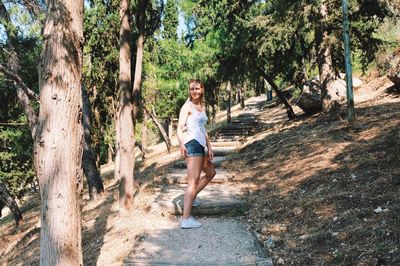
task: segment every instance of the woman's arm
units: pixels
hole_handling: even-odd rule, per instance
[[[190,108],[189,104],[185,103],[182,107],[180,111],[177,130],[177,135],[181,153],[185,158],[187,157],[186,148],[184,145],[184,136],[183,131],[185,127],[187,119],[188,116],[190,112]]]

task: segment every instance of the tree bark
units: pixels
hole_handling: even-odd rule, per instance
[[[90,130],[90,115],[91,117],[90,108],[90,104],[86,89],[82,86],[82,96],[83,112],[82,121],[84,132],[84,140],[83,159],[83,170],[87,180],[88,186],[89,195],[90,199],[94,199],[98,198],[98,195],[104,192],[104,188],[100,173],[97,167],[95,156],[91,147],[92,140]]]
[[[143,107],[147,113],[151,118],[154,123],[157,127],[161,134],[167,147],[168,153],[170,153],[172,148],[172,144],[168,136],[168,135],[164,129],[164,128],[158,120],[156,116],[156,114],[154,110],[150,111],[148,107],[144,105],[143,106]]]
[[[19,224],[19,222],[23,220],[22,214],[19,208],[14,199],[8,191],[4,183],[0,181],[0,217],[2,217],[1,212],[4,206],[7,206],[12,211],[17,228]]]
[[[142,130],[142,158],[144,159],[146,156],[147,138],[147,131],[148,115],[146,111],[145,111],[143,115]]]
[[[240,87],[239,91],[240,97],[240,103],[241,109],[244,109],[245,106],[244,99],[245,101],[244,97],[247,85],[246,86],[246,82],[244,85]]]
[[[321,94],[322,100],[322,108],[324,112],[330,112],[333,108],[339,104],[334,93],[331,90],[331,83],[335,80],[335,76],[333,68],[332,56],[331,52],[332,46],[330,40],[328,31],[324,27],[323,21],[327,18],[328,14],[328,7],[326,1],[327,0],[323,0],[321,4],[321,8],[320,12],[322,17],[322,21],[320,26],[317,30],[316,36],[317,50],[318,48],[317,58],[319,71],[320,83]]]
[[[227,122],[228,124],[231,123],[231,95],[232,91],[231,87],[231,83],[232,82],[228,81],[227,86],[228,101],[227,114]]]
[[[133,175],[135,159],[134,148],[135,143],[134,134],[134,122],[131,86],[131,50],[130,43],[131,39],[130,26],[130,13],[129,8],[130,4],[130,0],[122,0],[120,6],[120,18],[121,22],[120,35],[120,54],[119,58],[120,62],[120,85],[119,104],[117,113],[116,130],[116,148],[117,152],[116,157],[115,175],[119,180],[119,200],[120,214],[127,214],[132,210],[133,204],[133,196],[134,182]]]
[[[39,65],[40,108],[37,129],[34,140],[34,156],[36,171],[39,181],[41,200],[41,224],[40,265],[82,265],[81,210],[82,166],[83,140],[81,83],[82,75],[83,14],[83,0],[51,0],[47,2],[48,6],[43,36],[43,48]]]
[[[263,77],[270,85],[277,95],[278,97],[285,106],[288,117],[291,120],[295,118],[296,116],[292,108],[292,107],[287,101],[285,97],[278,87],[270,77],[265,72],[260,66],[257,67],[261,73]]]
[[[108,154],[107,159],[107,164],[109,164],[113,162],[113,150],[112,145],[108,144],[108,148],[107,150]]]
[[[144,53],[145,31],[146,16],[145,11],[148,4],[148,0],[138,0],[138,4],[139,6],[136,15],[136,23],[138,26],[138,38],[136,43],[137,45],[136,58],[135,71],[133,89],[133,114],[135,121],[140,103],[140,95],[142,76],[143,54]]]

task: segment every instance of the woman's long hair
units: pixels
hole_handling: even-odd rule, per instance
[[[188,100],[192,101],[192,98],[190,92],[190,84],[192,83],[196,83],[200,84],[200,88],[201,87],[203,91],[200,98],[200,102],[201,106],[204,106],[204,94],[205,90],[204,85],[201,81],[202,80],[196,79],[193,79],[189,80],[189,95]]]

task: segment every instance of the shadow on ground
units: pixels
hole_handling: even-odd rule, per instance
[[[325,122],[317,116],[305,117],[301,121],[282,122],[280,127],[271,127],[271,133],[245,147],[223,165],[232,168],[238,172],[236,180],[248,185],[247,199],[251,207],[248,216],[262,241],[272,236],[276,241],[276,247],[268,250],[271,256],[286,258],[284,263],[297,265],[322,264],[357,264],[398,265],[400,261],[398,250],[400,243],[400,201],[399,197],[400,187],[393,185],[392,178],[400,173],[400,103],[397,101],[370,106],[366,104],[356,108],[357,121],[350,126],[346,121],[333,121]],[[373,211],[379,207],[384,211],[378,214]]]

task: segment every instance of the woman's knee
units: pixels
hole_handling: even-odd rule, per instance
[[[199,181],[199,177],[195,176],[197,177],[194,177],[188,176],[188,187],[191,187],[196,188],[197,184],[198,186]]]
[[[210,180],[214,178],[216,174],[216,172],[214,168],[212,169],[208,172],[206,176],[208,176],[206,177],[210,179]]]

